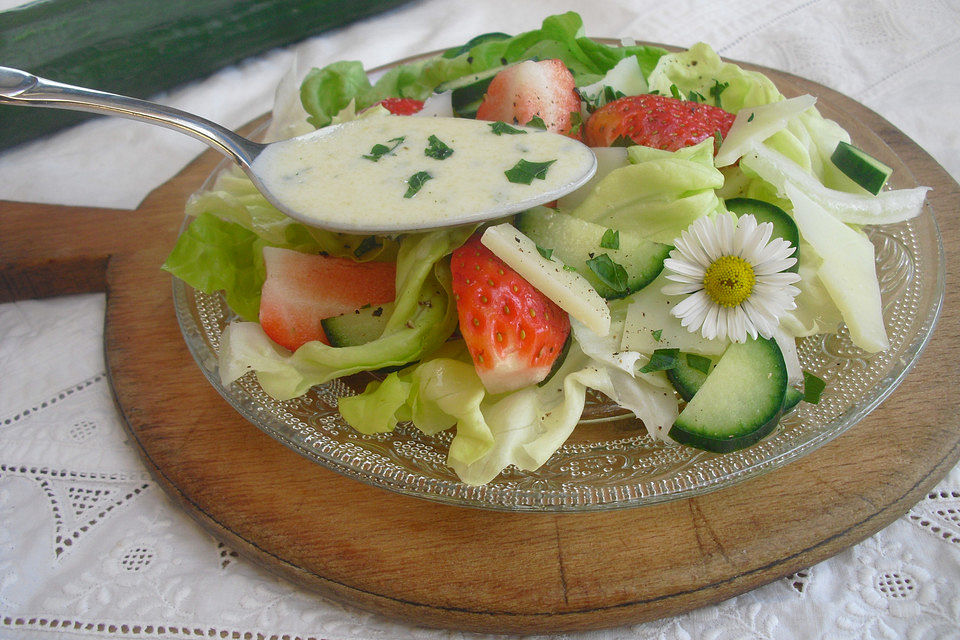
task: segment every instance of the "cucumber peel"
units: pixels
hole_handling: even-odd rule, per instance
[[[377,305],[370,305],[342,315],[321,320],[322,327],[332,347],[347,347],[365,344],[381,336],[395,305],[392,301]]]
[[[659,275],[663,268],[663,261],[669,256],[670,246],[645,239],[633,233],[620,230],[617,249],[605,245],[602,241],[609,230],[604,226],[582,220],[563,213],[557,213],[545,207],[538,207],[517,215],[516,227],[543,249],[551,250],[566,265],[574,269],[588,281],[601,296],[607,299],[622,298],[645,287]],[[613,286],[594,265],[599,256],[606,254],[610,262],[623,268],[627,276],[621,286]]]
[[[720,453],[735,451],[752,445],[771,433],[776,427],[783,412],[788,387],[786,366],[780,349],[774,340],[758,338],[742,343],[733,343],[725,352],[715,367],[675,421],[669,433],[670,437],[678,442],[703,450]]]
[[[837,168],[860,186],[874,195],[879,194],[892,173],[892,168],[858,148],[841,140],[831,156],[831,161]]]

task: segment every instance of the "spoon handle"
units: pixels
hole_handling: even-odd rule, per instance
[[[0,66],[0,104],[40,107],[82,111],[123,117],[165,127],[187,134],[204,142],[233,159],[246,169],[264,146],[244,138],[224,127],[198,116],[174,108],[143,100],[51,81],[17,69]]]

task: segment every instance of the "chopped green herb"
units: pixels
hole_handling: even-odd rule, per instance
[[[538,116],[533,116],[529,122],[527,122],[526,126],[546,130],[547,126],[542,117]]]
[[[408,188],[403,197],[406,198],[411,198],[418,193],[426,181],[430,180],[433,176],[425,171],[421,171],[414,174],[407,180]]]
[[[619,239],[619,230],[607,229],[604,233],[600,241],[600,247],[603,248],[615,250],[619,249],[620,244]]]
[[[676,99],[682,99],[682,96],[678,88],[675,84],[671,84],[670,89],[671,95]]]
[[[624,267],[614,261],[605,253],[587,260],[586,264],[596,275],[602,282],[619,293],[625,293],[628,289],[628,276]]]
[[[444,160],[455,152],[455,151],[434,135],[430,135],[428,139],[429,144],[424,150],[424,155],[440,160]]]
[[[691,90],[688,95],[688,100],[692,102],[698,102],[702,103],[706,102],[706,99],[701,93]]]
[[[660,90],[654,90],[649,92],[650,95],[661,95],[659,91]]]
[[[639,370],[642,373],[649,373],[668,370],[676,368],[678,361],[679,348],[671,348],[669,349],[658,349],[653,352],[648,363]]]
[[[747,122],[752,122],[755,116],[755,113],[751,112],[747,120]]]
[[[722,83],[718,80],[714,79],[714,85],[710,88],[709,93],[714,99],[716,106],[721,107],[721,102],[720,97],[723,92],[729,87],[729,82]]]
[[[603,93],[603,100],[605,104],[612,102],[616,100],[625,96],[623,92],[616,90],[612,87],[608,86],[604,86]]]
[[[521,184],[531,184],[534,178],[545,179],[548,168],[557,160],[551,160],[543,162],[530,162],[522,158],[510,169],[504,172],[507,178],[511,182]]]
[[[718,128],[714,133],[713,138],[714,136],[714,154],[718,153],[720,148],[722,147],[723,141],[723,134]]]
[[[804,387],[804,400],[811,404],[818,404],[826,385],[825,381],[813,374],[807,371],[803,371]]]
[[[537,244],[536,247],[541,256],[548,260],[552,257],[553,249],[548,249],[544,248]]]
[[[652,334],[655,341],[658,342],[661,340],[662,334],[663,329],[659,329],[655,330],[652,330]]]
[[[528,133],[524,130],[516,128],[501,121],[491,122],[490,125],[491,129],[494,134],[499,136],[505,134],[512,135]]]
[[[691,353],[687,353],[686,358],[687,364],[692,368],[702,373],[707,374],[713,361],[709,358],[701,355]]]
[[[637,144],[633,139],[625,135],[621,134],[615,139],[611,142],[610,147],[625,147],[636,146]]]
[[[571,128],[568,135],[575,135],[579,133],[583,123],[582,117],[580,111],[574,111],[570,113]]]
[[[576,270],[575,268],[569,265],[564,264],[563,266],[563,270],[566,271],[570,271],[575,272]]]
[[[372,250],[382,246],[375,236],[371,235],[364,238],[356,248],[353,253],[358,258],[362,257],[365,254]]]
[[[404,135],[390,140],[387,143],[393,143],[392,147],[385,144],[375,144],[371,149],[370,153],[361,157],[376,162],[382,157],[391,153],[405,140]]]

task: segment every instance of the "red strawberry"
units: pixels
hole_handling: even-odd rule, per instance
[[[382,106],[395,115],[412,115],[422,110],[424,103],[423,101],[410,98],[387,98],[378,102],[374,106]]]
[[[460,329],[481,380],[490,393],[499,393],[514,390],[539,382],[546,378],[561,353],[570,331],[569,315],[536,289],[483,245],[478,234],[473,236],[464,245],[453,252],[451,265]]]
[[[493,78],[477,111],[476,118],[480,120],[501,121],[511,124],[526,124],[537,115],[541,118],[549,131],[567,134],[572,128],[571,113],[580,113],[580,98],[576,92],[573,76],[562,61],[554,59],[536,62],[526,61],[511,66],[501,71]]]
[[[379,304],[393,300],[395,296],[396,265],[392,263],[382,262],[357,263],[351,259],[302,253],[281,248],[265,247],[263,253],[266,269],[266,280],[262,289],[259,319],[262,328],[273,341],[293,352],[308,341],[318,340],[329,344],[321,325],[321,320],[353,311],[367,304]]]
[[[714,106],[653,94],[624,97],[607,104],[593,113],[585,124],[584,140],[589,146],[598,147],[609,146],[621,136],[631,139],[637,144],[672,151],[697,144],[718,132],[725,137],[735,119],[734,115]]]

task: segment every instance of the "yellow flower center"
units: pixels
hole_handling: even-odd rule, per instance
[[[704,289],[711,299],[719,305],[725,307],[735,307],[750,297],[755,281],[755,275],[752,266],[742,258],[735,256],[722,256],[711,264],[706,270],[704,278]]]

